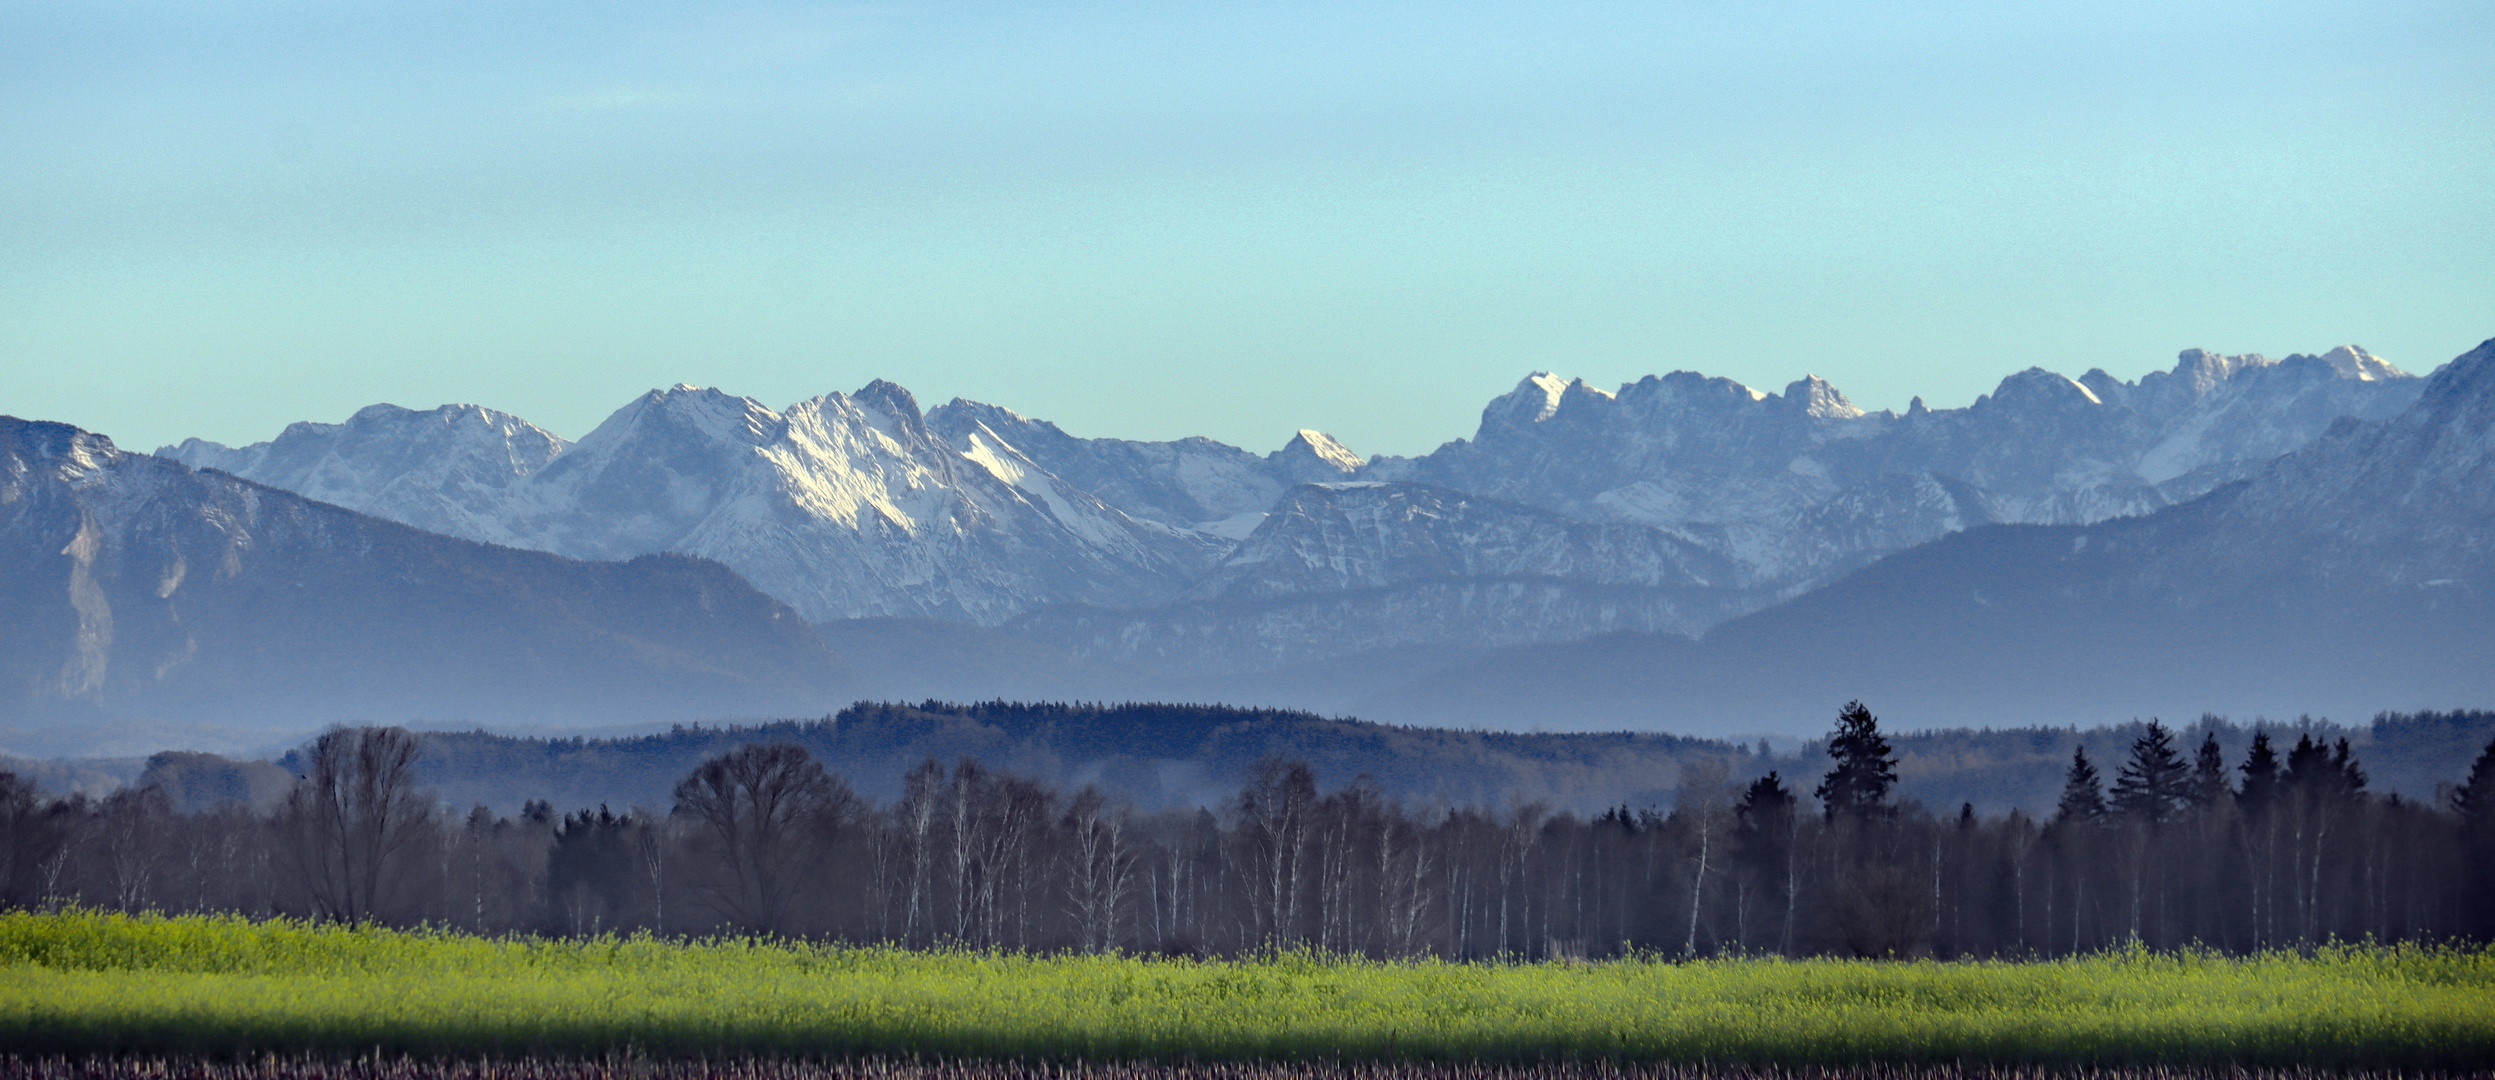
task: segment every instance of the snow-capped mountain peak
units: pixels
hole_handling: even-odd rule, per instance
[[[779,414],[755,399],[733,395],[714,388],[680,384],[666,389],[651,391],[614,413],[578,443],[583,451],[629,439],[650,437],[651,432],[671,430],[693,439],[761,445],[779,437],[782,424]]]
[[[2413,400],[2418,384],[2387,364],[2351,347],[2291,363],[2187,349],[2173,368],[2127,384],[2098,369],[2077,380],[2035,367],[2012,375],[1969,408],[1935,410],[1918,402],[1904,415],[1862,412],[1824,379],[1806,375],[1775,395],[1685,371],[1641,380],[1613,395],[1579,394],[1578,384],[1539,372],[1487,407],[1479,434],[1423,457],[1365,469],[1362,479],[1408,480],[1521,503],[1580,518],[1720,530],[1717,541],[1756,584],[1799,589],[1884,554],[1978,522],[2080,523],[2147,511],[2206,492],[2310,441],[2340,415],[2386,418]]]
[[[2104,403],[2098,394],[2083,383],[2039,367],[2031,367],[2005,378],[1991,395],[1979,399],[1976,407],[2026,409],[2051,412],[2100,406]]]
[[[347,508],[455,536],[509,543],[499,507],[510,491],[570,452],[570,443],[513,415],[470,404],[453,404],[422,411],[378,403],[356,411],[344,424],[301,422],[288,426],[275,440],[234,448],[194,438],[156,452],[196,468],[212,468]]]
[[[1866,415],[1831,384],[1815,375],[1807,375],[1803,378],[1788,385],[1779,399],[1786,408],[1798,411],[1803,415],[1818,419],[1855,419]]]
[[[926,435],[924,420],[914,396],[905,388],[885,380],[875,379],[849,397],[868,413],[868,420],[881,430],[897,439],[904,437],[899,432],[908,431],[911,437],[924,439]]]
[[[420,414],[387,405],[365,409],[344,425],[297,425],[271,443],[235,450],[196,441],[166,450],[168,455],[454,536],[604,560],[664,551],[715,557],[813,620],[892,614],[934,614],[992,623],[1047,602],[1139,603],[1174,593],[1230,543],[1133,518],[1048,474],[993,431],[956,444],[934,435],[907,389],[879,380],[851,394],[829,394],[779,410],[717,389],[682,384],[639,395],[574,446],[510,417],[462,405]]]
[[[1268,460],[1290,481],[1300,483],[1318,483],[1344,480],[1358,472],[1365,464],[1363,459],[1331,435],[1311,429],[1300,429],[1282,449],[1268,456]]]
[[[2340,377],[2371,381],[2411,377],[2407,373],[2358,346],[2350,344],[2337,347],[2322,355],[2319,359]]]
[[[1572,381],[1546,371],[1536,371],[1529,374],[1510,392],[1492,400],[1484,409],[1482,423],[1485,428],[1496,422],[1501,424],[1536,423],[1547,419],[1558,410],[1563,393]]]
[[[1264,456],[1202,438],[1139,441],[1078,436],[996,405],[957,399],[924,413],[907,388],[881,380],[785,408],[690,384],[650,391],[616,412],[576,446],[474,406],[365,410],[343,425],[299,425],[272,443],[241,450],[186,443],[168,453],[438,531],[582,557],[617,558],[662,550],[717,558],[812,620],[927,614],[988,624],[1015,623],[1040,608],[1156,609],[1190,595],[1194,604],[1286,603],[1274,590],[1206,583],[1227,556],[1224,582],[1247,567],[1302,566],[1287,594],[1294,612],[1239,640],[1318,627],[1448,627],[1475,616],[1512,620],[1510,630],[1545,637],[1594,628],[1696,629],[1729,613],[1842,576],[1872,559],[1983,522],[2085,523],[2164,507],[2251,474],[2348,416],[2380,421],[2414,401],[2421,382],[2355,346],[2275,361],[2187,350],[2172,368],[2126,383],[2097,368],[2076,380],[2035,367],[2008,377],[1970,408],[1864,413],[1824,378],[1804,376],[1771,395],[1733,380],[1677,370],[1614,391],[1536,371],[1484,407],[1477,432],[1421,457],[1366,459],[1324,432],[1305,428]],[[1154,629],[1102,630],[1118,647],[1153,650]],[[1406,570],[1366,574],[1381,550]],[[1605,590],[1645,589],[1632,604]]]

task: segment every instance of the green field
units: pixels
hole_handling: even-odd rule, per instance
[[[1177,1061],[1662,1061],[1783,1065],[1909,1064],[2473,1069],[2495,1062],[2495,950],[2351,949],[2244,959],[2128,953],[2049,963],[1973,963],[1750,960],[1509,965],[1374,962],[1287,955],[1254,963],[946,952],[784,943],[502,939],[204,917],[162,918],[75,913],[0,915],[0,1054],[233,1056],[284,1053],[441,1057],[904,1057]]]

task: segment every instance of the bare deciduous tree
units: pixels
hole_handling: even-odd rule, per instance
[[[1315,777],[1306,762],[1269,757],[1257,762],[1239,801],[1238,810],[1253,869],[1256,895],[1252,910],[1265,946],[1275,949],[1290,943],[1296,930],[1303,870],[1309,841],[1309,820],[1317,798]]]
[[[857,798],[846,782],[828,774],[803,748],[791,743],[748,745],[698,765],[675,789],[676,812],[694,823],[695,851],[705,862],[696,889],[727,924],[750,935],[785,933],[792,901],[810,881],[835,831],[856,808]]]
[[[1133,886],[1136,856],[1127,838],[1129,810],[1112,804],[1096,786],[1087,786],[1072,799],[1062,825],[1068,832],[1067,854],[1070,913],[1074,918],[1083,950],[1104,952],[1119,945],[1118,922]]]
[[[115,907],[128,913],[148,908],[160,863],[164,858],[173,811],[171,800],[160,787],[151,786],[118,790],[104,800],[98,835]]]
[[[317,738],[305,758],[304,770],[280,813],[280,830],[289,841],[282,850],[312,916],[338,921],[363,922],[391,917],[409,848],[432,821],[432,802],[417,791],[413,767],[421,748],[416,736],[401,727],[334,728]]]

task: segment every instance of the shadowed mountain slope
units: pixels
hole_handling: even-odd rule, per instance
[[[850,680],[843,664],[796,614],[714,562],[676,555],[597,563],[443,537],[159,457],[119,452],[107,438],[65,425],[0,419],[0,611],[0,721],[13,727],[136,718],[288,731],[348,720],[458,719],[525,727],[698,716],[772,715],[837,707]]]
[[[1717,627],[1702,639],[1625,634],[1503,651],[1372,699],[1362,713],[1384,719],[1487,723],[1544,715],[1560,726],[1662,726],[1692,732],[1791,731],[1835,702],[1860,696],[1909,726],[2058,724],[2150,715],[2361,715],[2495,700],[2495,504],[2495,341],[2437,370],[2410,409],[2379,423],[2342,419],[2318,442],[2199,499],[2146,516],[2080,526],[2010,525],[1972,529],[1887,558],[1828,587]]]

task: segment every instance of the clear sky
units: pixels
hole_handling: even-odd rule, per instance
[[[1536,368],[1616,383],[1684,367],[1772,389],[1815,371],[1869,408],[1962,405],[2026,365],[2136,377],[2189,346],[2280,355],[2355,341],[2421,373],[2495,333],[2495,5],[2484,1],[1859,3],[1660,0],[1636,3],[1010,3],[82,2],[0,4],[0,412],[80,423],[142,450],[192,434],[238,444],[370,404],[486,403],[573,437],[646,388],[692,381],[782,404],[888,377],[932,405],[956,394],[1006,405],[1084,435],[1211,436],[1265,452],[1302,426],[1331,430],[1360,452],[1416,453],[1473,430],[1482,403]]]

